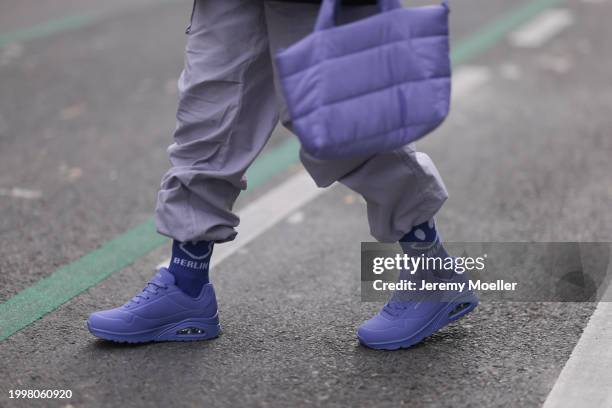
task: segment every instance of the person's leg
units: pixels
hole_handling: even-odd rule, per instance
[[[168,149],[172,167],[163,178],[156,208],[157,231],[174,239],[174,243],[169,270],[177,280],[177,285],[189,294],[197,294],[208,279],[208,267],[212,250],[211,243],[233,240],[239,220],[231,209],[240,191],[246,188],[245,171],[262,149],[278,120],[272,81],[272,73],[262,1],[235,0],[219,2],[208,0],[196,0],[186,48],[185,67],[179,80],[179,101],[175,142]],[[191,247],[191,251],[182,250],[187,244]],[[195,258],[192,254],[208,255]]]
[[[397,150],[376,155],[369,158],[344,159],[340,160],[318,160],[301,149],[300,154],[301,161],[318,186],[326,187],[338,181],[362,195],[367,203],[368,219],[372,236],[382,242],[396,242],[415,226],[427,221],[435,215],[447,198],[447,191],[435,166],[427,155],[415,150],[414,143]],[[311,4],[297,4],[274,1],[266,1],[266,18],[271,49],[273,54],[278,50],[287,47],[311,32],[320,6]],[[346,6],[339,13],[340,23],[355,20],[377,12],[377,6]],[[281,119],[284,125],[291,129],[290,119],[277,81],[276,81]]]
[[[88,321],[90,332],[108,340],[134,342],[165,340],[197,340],[217,337],[219,329],[214,289],[208,281],[208,268],[214,243],[233,240],[239,220],[231,209],[240,191],[246,188],[245,172],[264,146],[278,120],[272,72],[262,0],[196,0],[185,52],[185,66],[179,80],[179,101],[174,142],[168,149],[172,167],[163,178],[156,208],[157,231],[174,239],[170,268],[162,268],[144,290],[122,307],[92,314]]]
[[[262,0],[195,0],[196,4],[185,53],[185,66],[179,80],[179,104],[177,114],[177,126],[174,136],[175,142],[168,149],[172,167],[163,178],[158,196],[156,215],[157,228],[160,233],[182,242],[203,240],[221,242],[233,240],[239,220],[231,209],[240,191],[246,188],[245,172],[266,143],[278,120],[263,6]]]
[[[393,151],[375,155],[371,157],[341,160],[319,160],[300,150],[300,159],[319,187],[326,187],[337,181],[360,193],[366,201],[369,225],[372,236],[380,242],[401,242],[403,248],[411,256],[418,256],[418,251],[411,250],[411,243],[415,241],[419,244],[430,242],[437,247],[438,254],[446,254],[440,242],[433,219],[448,197],[447,191],[434,164],[426,154],[416,151],[413,143]],[[430,308],[419,308],[426,313],[417,316],[407,304],[402,303],[399,308],[405,312],[397,314],[388,313],[389,304],[376,316],[359,327],[358,336],[362,343],[375,348],[387,348],[392,349],[409,346],[423,339],[413,336],[415,332],[428,333],[421,330],[431,317],[448,309],[452,311],[455,307],[454,302],[430,302]],[[318,5],[297,5],[268,1],[266,5],[266,15],[272,52],[286,47],[302,38],[311,31],[318,12]],[[340,22],[356,20],[378,11],[376,7],[346,7],[341,10]],[[291,128],[290,119],[281,93],[279,92],[281,119],[286,126]],[[471,308],[462,310],[463,314],[475,307],[475,299],[471,293],[466,296]],[[419,275],[428,279],[432,276],[422,271]],[[443,326],[434,326],[430,334]],[[459,318],[459,314],[450,314],[454,318]],[[465,303],[463,298],[457,302]]]

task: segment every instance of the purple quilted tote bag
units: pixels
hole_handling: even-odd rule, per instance
[[[355,156],[368,156],[395,149],[421,138],[439,126],[448,114],[450,101],[451,67],[449,55],[448,4],[411,8],[403,8],[398,0],[378,0],[380,13],[346,25],[335,26],[334,21],[340,0],[323,0],[313,33],[276,55],[276,65],[294,130],[300,140],[305,151],[320,159],[345,158]]]

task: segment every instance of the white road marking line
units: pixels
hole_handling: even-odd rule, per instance
[[[522,76],[522,72],[520,67],[516,64],[510,63],[505,63],[499,66],[499,72],[501,77],[507,80],[515,81],[520,80]]]
[[[297,211],[288,217],[286,221],[290,224],[299,224],[303,222],[305,218],[305,214],[301,211]]]
[[[571,354],[553,388],[544,403],[543,408],[606,407],[612,407],[612,285],[610,285],[589,321],[582,335]]]
[[[38,190],[34,190],[16,187],[12,187],[14,188],[8,189],[0,188],[0,196],[6,196],[14,198],[29,199],[31,200],[36,199],[40,199],[42,196],[42,192]]]
[[[482,86],[491,79],[491,72],[488,67],[480,66],[469,66],[462,66],[455,71],[452,86],[452,99],[455,101],[465,97],[474,92],[478,88]]]
[[[317,187],[306,172],[302,170],[285,182],[247,206],[238,213],[241,220],[237,237],[234,241],[216,246],[211,262],[211,267],[213,267],[269,229],[285,218],[293,213],[326,190]],[[166,266],[171,262],[169,258],[159,264],[157,268]]]
[[[6,66],[23,55],[24,47],[19,43],[9,43],[3,48],[5,49],[0,49],[0,66]]]
[[[566,9],[552,9],[541,13],[539,16],[527,23],[515,31],[509,34],[509,40],[511,44],[517,47],[528,48],[535,48],[540,47],[568,27],[573,24],[574,20],[572,12]]]
[[[545,54],[538,57],[537,62],[538,66],[551,71],[555,72],[559,74],[563,74],[567,73],[572,70],[574,64],[572,60],[566,56],[554,55],[547,55]]]

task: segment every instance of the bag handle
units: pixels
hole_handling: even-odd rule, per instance
[[[335,26],[335,17],[339,6],[341,2],[340,0],[323,0],[314,29],[316,31],[328,29]],[[377,2],[381,12],[385,12],[402,7],[400,0],[379,0]],[[443,6],[448,8],[448,0],[443,0]]]

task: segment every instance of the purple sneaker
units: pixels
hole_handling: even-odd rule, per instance
[[[163,267],[142,291],[121,307],[93,313],[89,317],[87,324],[89,331],[97,337],[117,342],[137,343],[155,341],[183,341],[204,340],[217,337],[220,333],[220,327],[218,318],[216,297],[212,284],[206,284],[197,298],[192,298],[181,291],[174,283],[174,276]]]
[[[376,349],[393,350],[410,347],[420,342],[453,321],[457,320],[473,310],[478,304],[478,297],[472,290],[466,290],[462,292],[444,292],[440,291],[425,295],[422,294],[420,301],[411,295],[412,300],[397,300],[398,296],[393,296],[377,315],[363,323],[358,329],[357,334],[360,343],[370,348]]]

